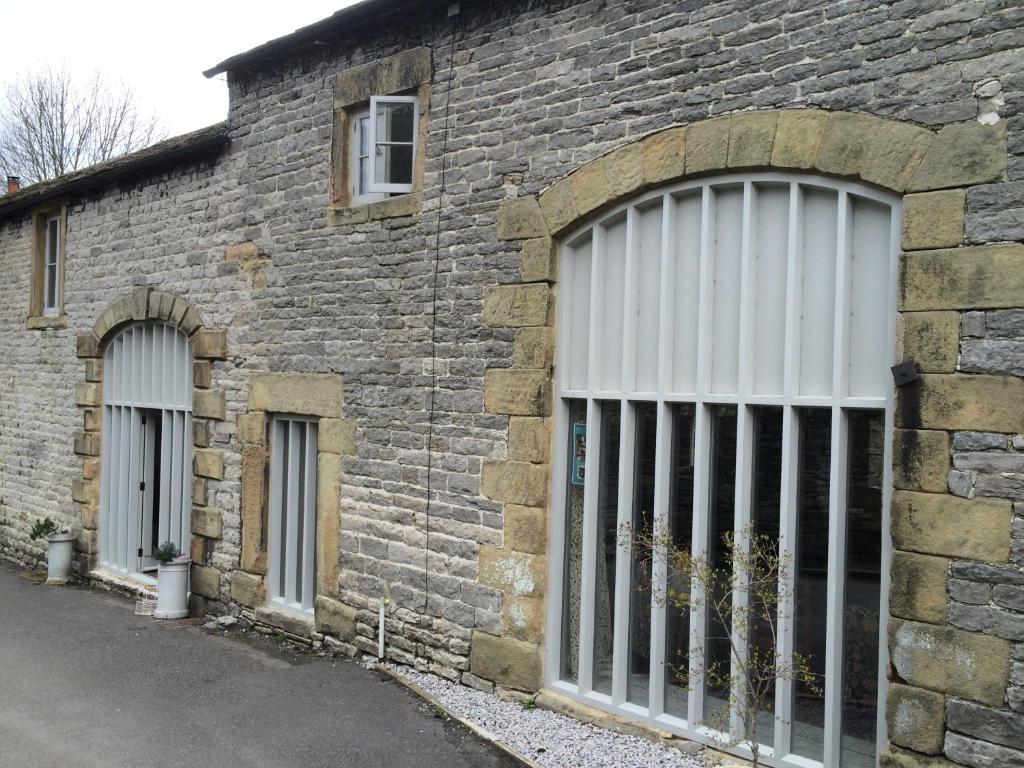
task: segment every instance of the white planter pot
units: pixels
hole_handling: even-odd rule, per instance
[[[73,552],[73,534],[56,534],[48,538],[47,577],[47,584],[66,584],[71,576],[71,572]]]
[[[182,618],[188,616],[188,584],[190,564],[189,560],[158,564],[158,591],[157,604],[153,614],[154,618],[165,619]]]

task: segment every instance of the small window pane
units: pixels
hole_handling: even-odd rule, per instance
[[[376,118],[376,138],[378,143],[385,142],[412,142],[415,116],[415,104],[410,102],[378,104]]]
[[[651,634],[651,566],[648,548],[634,546],[632,553],[630,589],[629,676],[627,686],[627,701],[643,706],[648,706],[649,689]],[[635,405],[636,435],[633,488],[632,528],[641,541],[650,541],[653,536],[653,528],[657,423],[657,403],[643,402]]]
[[[709,513],[708,564],[718,570],[727,564],[725,536],[734,530],[737,418],[737,406],[721,405],[709,408],[711,419],[711,447]],[[724,729],[728,727],[728,685],[731,669],[730,627],[726,626],[709,611],[705,643],[705,670],[715,672],[706,679],[704,707],[705,718],[712,726]],[[708,600],[723,600],[725,594],[708,595]]]
[[[574,683],[577,681],[583,544],[584,491],[586,452],[587,405],[585,400],[569,400],[568,404],[569,410],[569,423],[567,468],[569,473],[565,515],[564,575],[562,600],[561,659],[561,679]]]
[[[823,761],[825,659],[826,655],[824,624],[827,606],[828,534],[831,445],[831,409],[802,409],[799,413],[800,431],[799,446],[797,532],[796,552],[794,565],[795,581],[794,651],[806,658],[816,681],[814,687],[802,682],[795,684],[792,719],[792,750],[794,754],[819,761]]]
[[[876,749],[881,568],[882,564],[882,490],[884,459],[884,413],[876,411],[851,411],[848,416],[849,434],[847,504],[847,538],[843,648],[842,765],[874,765]]]
[[[673,552],[691,551],[693,515],[694,455],[694,405],[682,404],[673,408],[671,483],[668,526]],[[666,656],[665,673],[666,677],[665,712],[683,718],[687,717],[689,678],[689,610],[684,595],[688,594],[689,585],[680,579],[679,571],[669,565],[666,601]]]
[[[44,307],[49,310],[57,308],[57,286],[58,280],[56,264],[48,264],[45,268],[45,275],[44,279],[45,289]]]
[[[312,611],[315,594],[316,562],[315,549],[316,519],[317,426],[315,422],[299,419],[275,418],[272,426],[271,485],[270,489],[271,517],[270,600],[298,610]]]
[[[411,184],[412,180],[413,145],[384,145],[378,144],[375,168],[376,179],[377,183],[398,184]]]
[[[594,612],[593,689],[610,695],[612,690],[613,633],[615,606],[616,560],[618,536],[618,500],[621,416],[621,404],[617,401],[601,401],[599,405],[601,416],[601,441],[598,485],[596,582]]]
[[[369,116],[359,117],[358,124],[358,153],[360,157],[365,157],[369,155]]]

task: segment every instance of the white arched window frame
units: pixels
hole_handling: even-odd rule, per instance
[[[786,718],[795,710],[793,685],[776,685],[775,712],[761,755],[767,764],[808,767],[875,765],[884,734],[886,647],[893,394],[889,368],[893,364],[900,204],[896,196],[859,185],[811,175],[761,173],[703,178],[643,194],[561,239],[555,413],[557,438],[553,474],[546,684],[552,689],[597,707],[707,742],[715,734],[705,726],[706,692],[698,679],[685,694],[684,713],[668,711],[665,668],[667,607],[649,600],[649,673],[646,687],[634,684],[632,622],[636,602],[629,543],[619,541],[601,582],[614,584],[608,599],[610,680],[597,681],[595,625],[601,484],[603,416],[616,416],[617,478],[612,505],[618,526],[634,523],[638,411],[653,414],[653,525],[668,526],[675,413],[692,407],[692,550],[706,553],[711,535],[712,431],[718,408],[735,408],[734,532],[750,524],[755,423],[768,408],[781,419],[778,525],[781,552],[799,562],[798,499],[801,421],[811,410],[828,425],[827,575],[822,578],[827,607],[819,621],[826,647],[821,723],[816,732]],[[876,422],[881,441],[877,692],[872,753],[859,754],[843,730],[843,628],[847,567],[847,506],[851,417]],[[705,643],[707,617],[695,611],[689,617],[690,648]],[[777,648],[785,659],[793,655],[794,617],[784,619]],[[573,484],[582,510],[580,522],[569,520]],[[573,461],[574,444],[585,443],[585,462]],[[652,583],[664,586],[664,569],[656,566]],[[729,729],[739,728],[733,711]]]
[[[155,569],[151,548],[170,540],[187,554],[190,540],[192,493],[192,355],[187,337],[178,329],[165,323],[145,322],[127,326],[110,340],[104,352],[103,383],[104,397],[101,458],[99,554],[102,567],[149,582]]]

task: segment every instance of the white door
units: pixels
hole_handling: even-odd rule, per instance
[[[192,358],[186,337],[177,329],[161,323],[142,323],[128,326],[110,341],[104,353],[104,402],[102,448],[100,542],[100,562],[104,567],[145,580],[156,565],[151,556],[154,547],[168,540],[187,551],[190,523]]]

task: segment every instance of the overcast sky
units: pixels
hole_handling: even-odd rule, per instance
[[[62,64],[86,78],[97,70],[114,81],[121,80],[133,87],[144,110],[157,113],[168,135],[179,134],[223,120],[227,112],[227,88],[224,74],[208,80],[201,73],[224,59],[332,14],[356,0],[174,0],[170,3],[118,0],[52,0],[44,3],[21,0],[0,0],[0,61],[0,85],[23,70]]]

